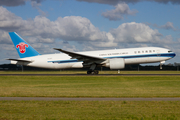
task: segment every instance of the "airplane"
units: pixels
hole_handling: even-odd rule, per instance
[[[15,32],[9,32],[9,34],[20,57],[21,58],[15,59],[6,59],[11,61],[11,64],[15,64],[20,65],[35,67],[53,69],[60,69],[77,68],[90,67],[86,74],[98,74],[99,72],[100,71],[94,69],[98,66],[102,66],[107,67],[111,69],[115,69],[119,70],[125,68],[125,65],[132,64],[136,64],[151,63],[160,62],[160,69],[162,69],[162,64],[166,62],[165,61],[170,59],[176,56],[176,54],[170,50],[168,49],[157,47],[147,47],[135,48],[119,49],[105,50],[93,51],[77,52],[73,52],[57,48],[53,48],[56,50],[60,51],[62,53],[54,54],[49,54],[41,55]]]

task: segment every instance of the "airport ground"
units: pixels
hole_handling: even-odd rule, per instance
[[[171,75],[167,76],[115,76],[100,76],[102,75],[94,76],[70,76],[66,75],[64,76],[0,76],[0,97],[47,97],[56,98],[60,97],[73,98],[137,98],[180,98],[180,76],[175,76]],[[109,100],[103,101],[48,101],[41,100],[43,101],[32,100],[28,101],[20,100],[9,101],[5,100],[0,100],[0,119],[180,119],[180,100],[170,101],[135,101],[113,101]],[[139,74],[158,74],[158,71],[139,71]],[[161,71],[161,74],[179,74],[179,72],[175,71]],[[123,75],[124,74],[136,74],[138,71],[124,71]],[[4,72],[0,72],[0,74],[18,74],[20,73]],[[38,72],[33,73],[29,72],[23,73],[24,74],[41,74]],[[81,74],[85,71],[79,71],[73,74]],[[46,71],[42,74],[48,74]],[[60,72],[54,72],[59,74]]]

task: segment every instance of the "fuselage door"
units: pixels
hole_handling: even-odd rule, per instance
[[[157,51],[157,55],[158,57],[161,56],[159,48],[158,50],[155,51]]]

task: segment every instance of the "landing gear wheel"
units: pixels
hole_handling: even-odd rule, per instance
[[[94,73],[95,74],[99,74],[99,71],[95,70]]]
[[[87,71],[87,74],[99,74],[99,71],[95,70],[93,71]]]
[[[93,72],[91,71],[87,71],[87,74],[91,74]]]

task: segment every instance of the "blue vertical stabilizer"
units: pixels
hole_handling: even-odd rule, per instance
[[[9,34],[11,38],[18,53],[20,57],[21,58],[30,57],[40,55],[36,50],[32,47],[24,40],[15,32],[10,32]]]

